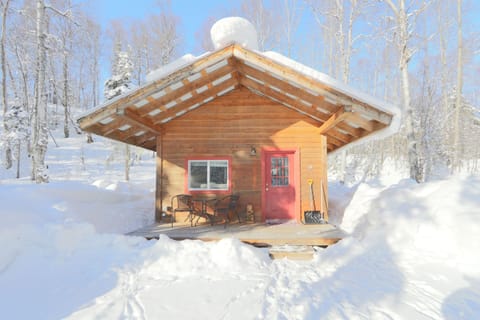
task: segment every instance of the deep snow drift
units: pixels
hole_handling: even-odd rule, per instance
[[[253,248],[230,238],[216,243],[193,241],[176,242],[167,238],[151,241],[121,235],[153,220],[153,161],[145,160],[132,169],[133,182],[119,182],[122,176],[121,157],[111,161],[105,170],[108,145],[101,141],[87,147],[74,139],[59,140],[60,148],[51,148],[49,155],[51,172],[56,181],[46,185],[32,185],[28,181],[0,180],[0,313],[3,319],[110,318],[169,319],[476,319],[480,314],[480,259],[478,253],[480,238],[480,177],[455,178],[418,185],[408,180],[387,186],[377,182],[365,183],[351,188],[331,183],[332,220],[352,235],[336,245],[316,253],[314,260],[305,262],[282,260],[271,261],[266,250]],[[81,165],[77,162],[80,145],[90,158]]]

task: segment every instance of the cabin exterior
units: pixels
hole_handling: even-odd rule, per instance
[[[156,218],[169,206],[171,197],[177,194],[191,194],[195,196],[240,194],[240,210],[244,210],[247,204],[254,205],[256,221],[279,220],[294,220],[300,222],[304,220],[304,212],[315,209],[324,212],[328,221],[327,154],[351,143],[372,135],[390,125],[395,114],[378,101],[345,86],[322,74],[274,53],[267,54],[247,49],[235,42],[214,52],[189,61],[179,60],[164,68],[154,80],[135,90],[108,102],[80,118],[79,123],[83,130],[155,151],[157,159]]]

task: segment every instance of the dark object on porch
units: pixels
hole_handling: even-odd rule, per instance
[[[167,211],[162,211],[160,216],[158,220],[161,223],[170,223],[172,226],[173,228],[174,216],[172,211],[172,207],[168,206],[170,207],[167,207]]]
[[[171,220],[171,224],[173,228],[173,223],[176,219],[176,213],[179,212],[188,212],[189,214],[186,220],[190,220],[191,225],[193,228],[193,221],[195,217],[196,210],[193,204],[193,199],[191,195],[183,194],[178,194],[180,195],[175,195],[171,200],[171,205],[173,218]]]
[[[238,205],[239,195],[229,195],[219,200],[215,203],[214,212],[215,217],[220,216],[224,216],[225,223],[225,227],[230,221],[230,216],[234,214],[236,215],[239,223],[241,222],[239,214],[237,209]]]
[[[324,218],[322,213],[319,211],[306,211],[304,212],[305,224],[325,224],[327,223]]]
[[[247,222],[252,221],[254,224],[255,222],[255,211],[252,203],[248,203],[246,206],[245,213],[245,220],[243,221]]]

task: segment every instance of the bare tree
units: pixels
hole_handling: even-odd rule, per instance
[[[330,62],[330,70],[334,71],[333,76],[337,77],[345,83],[349,83],[350,73],[350,63],[353,51],[353,45],[361,36],[354,36],[354,25],[361,12],[361,8],[364,3],[364,0],[351,0],[347,1],[331,0],[322,2],[312,1],[309,2],[311,8],[318,26],[323,33],[326,39],[330,39],[331,48],[327,51],[327,55]],[[345,181],[347,166],[347,150],[342,150],[339,155],[339,161],[335,161],[338,166],[338,177],[341,183]]]
[[[418,182],[423,181],[422,170],[420,166],[417,147],[417,142],[414,130],[414,120],[413,109],[411,104],[409,74],[409,63],[415,51],[408,45],[412,35],[412,24],[409,19],[414,15],[418,15],[419,12],[409,14],[407,11],[405,0],[398,0],[398,4],[394,4],[393,0],[384,0],[389,6],[394,14],[396,22],[398,34],[398,46],[400,55],[399,60],[399,67],[401,75],[402,87],[403,104],[404,122],[406,135],[408,143],[408,159],[410,171],[410,177]]]
[[[214,51],[214,47],[211,38],[210,31],[213,25],[218,19],[214,17],[210,16],[202,24],[200,28],[196,33],[197,45],[201,51],[205,52],[206,51]]]
[[[35,80],[36,84],[36,88],[33,115],[33,130],[32,128],[33,140],[32,169],[32,179],[38,183],[48,182],[49,180],[46,168],[45,159],[48,144],[47,111],[47,105],[45,85],[46,65],[46,14],[46,8],[44,0],[37,0],[36,15],[36,30],[37,50],[36,73]]]
[[[279,41],[279,33],[278,31],[279,25],[274,14],[277,10],[267,7],[265,2],[262,0],[243,0],[241,4],[241,14],[253,24],[257,32],[258,43],[258,47],[260,51],[270,50],[276,47]]]
[[[281,16],[283,16],[281,23],[283,26],[283,35],[286,42],[286,46],[287,56],[290,57],[292,56],[294,33],[298,26],[299,18],[299,6],[297,0],[283,0],[283,6],[280,7],[282,11]]]
[[[5,51],[6,49],[6,41],[7,15],[9,8],[10,0],[6,0],[5,3],[1,3],[3,8],[2,11],[2,29],[0,39],[0,60],[2,76],[1,81],[2,90],[3,118],[3,128],[6,133],[9,129],[6,121],[6,114],[8,110],[7,82],[7,70],[6,68],[7,64]],[[5,165],[6,169],[12,168],[12,154],[10,146],[7,140],[6,142],[5,153]]]
[[[457,71],[456,92],[455,109],[454,132],[454,137],[453,146],[454,154],[452,168],[453,170],[457,170],[460,165],[460,153],[459,155],[460,150],[459,146],[460,142],[460,115],[462,108],[463,77],[463,44],[462,21],[462,0],[457,0]]]

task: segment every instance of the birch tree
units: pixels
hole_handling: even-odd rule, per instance
[[[409,63],[415,51],[409,46],[409,42],[412,36],[412,30],[413,26],[410,19],[418,13],[410,14],[407,11],[405,0],[398,0],[396,5],[392,0],[384,0],[393,12],[395,18],[398,34],[397,43],[399,51],[399,68],[401,77],[402,87],[403,118],[408,146],[408,158],[410,178],[420,183],[423,180],[421,167],[420,166],[416,139],[414,129],[414,117],[410,94],[409,69]]]
[[[454,171],[457,170],[460,165],[460,146],[459,148],[460,140],[460,115],[462,107],[463,79],[463,44],[462,21],[462,0],[457,0],[457,72],[456,91],[455,110],[454,129],[454,133],[453,148],[454,152],[452,168]]]
[[[310,4],[317,24],[324,34],[327,39],[332,39],[331,46],[327,54],[331,65],[330,69],[333,73],[332,75],[337,78],[348,84],[350,76],[350,67],[354,44],[361,36],[354,36],[354,26],[357,19],[361,12],[361,8],[364,3],[364,0],[351,0],[347,1],[333,0],[321,2],[311,1]],[[339,161],[333,161],[338,167],[338,178],[341,183],[345,182],[347,166],[347,150],[342,150],[339,155]]]
[[[2,93],[3,117],[3,129],[5,133],[9,130],[6,119],[6,115],[8,110],[7,100],[8,102],[7,87],[7,70],[6,65],[7,65],[5,49],[6,51],[6,41],[7,15],[9,8],[10,0],[6,0],[4,4],[2,1],[2,27],[0,39],[0,60],[2,77],[1,80]],[[11,148],[7,140],[6,142],[5,151],[5,165],[6,169],[12,168],[12,155]]]
[[[279,25],[274,14],[275,10],[273,8],[269,8],[263,0],[243,0],[241,4],[241,14],[254,25],[257,32],[258,48],[261,51],[270,50],[278,44],[279,38],[278,29]]]
[[[46,65],[46,8],[44,0],[37,0],[36,5],[36,39],[37,43],[36,73],[35,77],[36,87],[33,114],[33,124],[32,133],[33,137],[32,170],[32,179],[38,183],[44,183],[49,181],[45,160],[48,142],[47,113],[47,105],[45,85]]]
[[[282,12],[283,20],[282,18],[283,32],[283,36],[286,42],[286,51],[288,57],[292,57],[292,51],[293,45],[294,33],[298,25],[299,19],[299,6],[297,0],[283,0]]]

